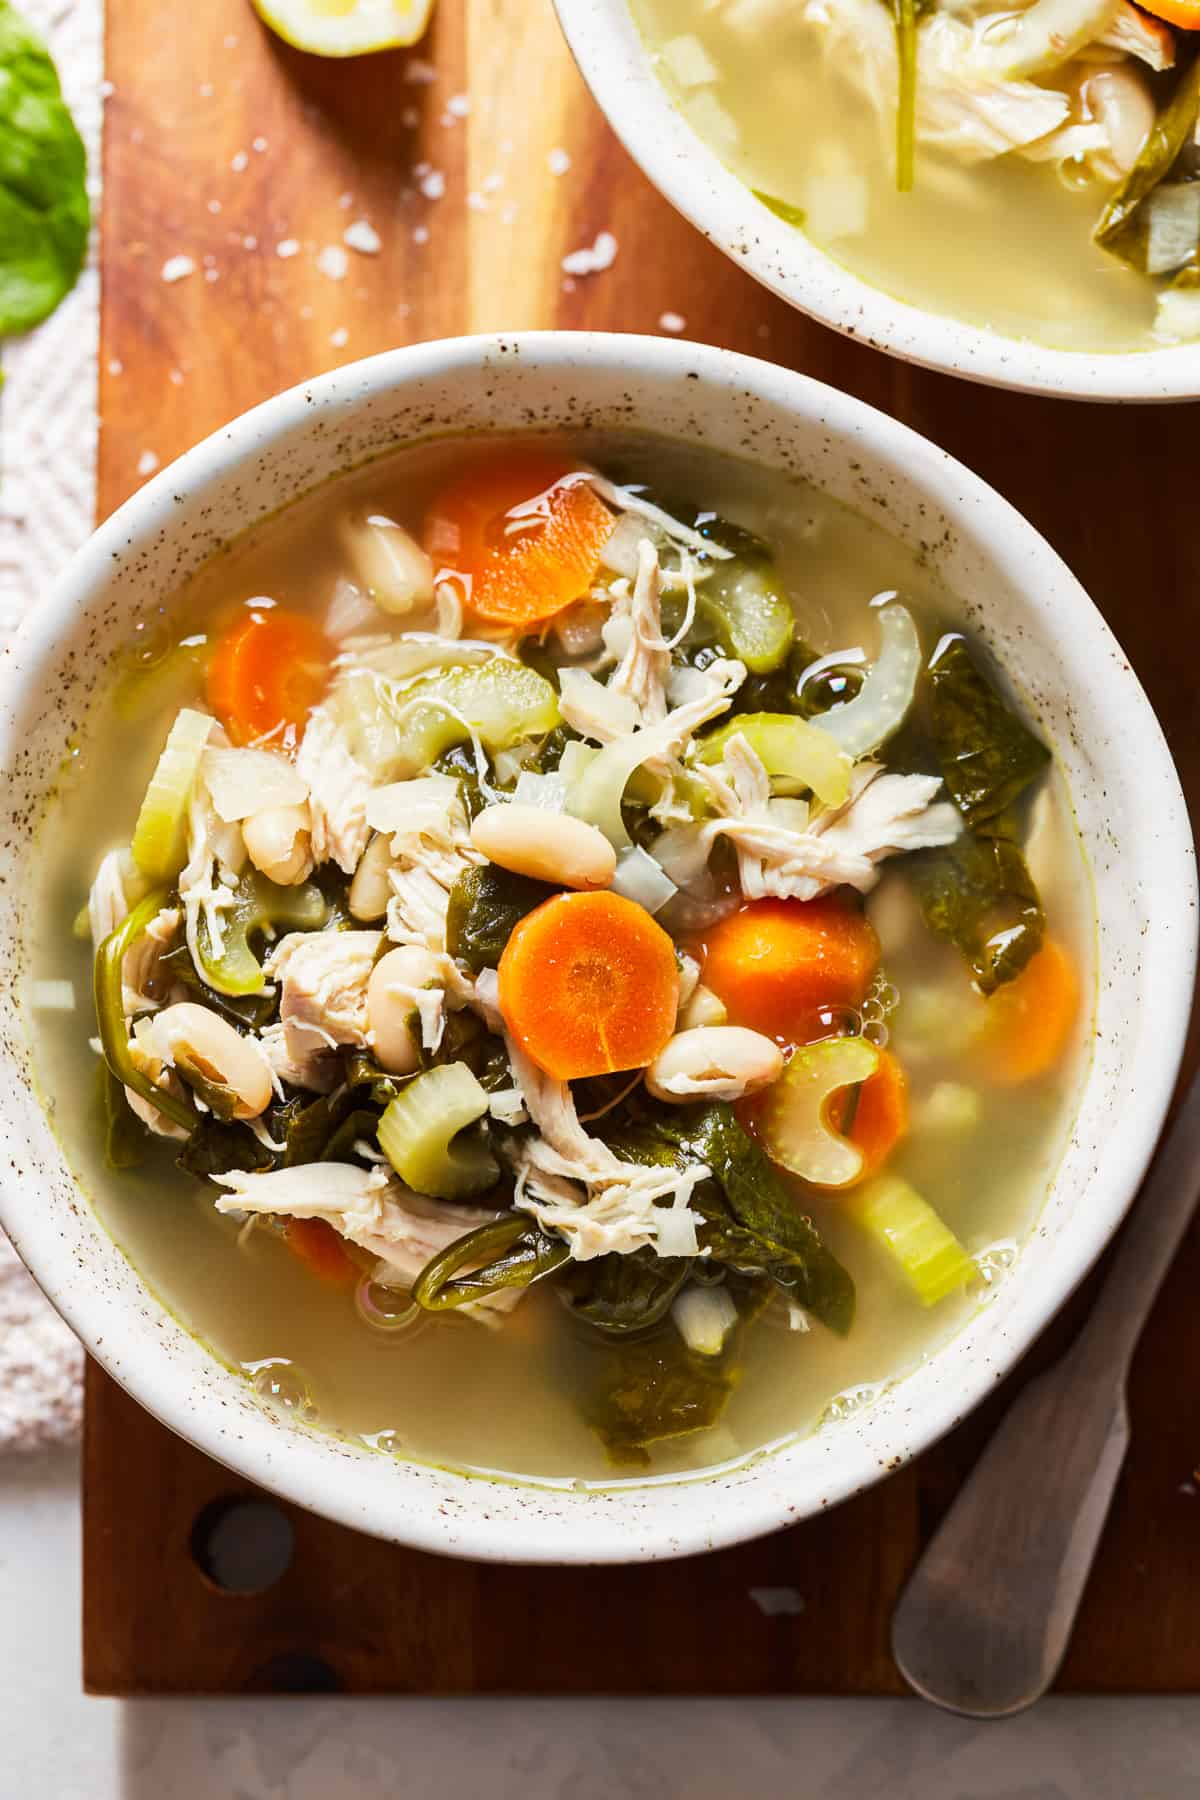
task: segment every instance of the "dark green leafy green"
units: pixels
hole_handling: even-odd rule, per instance
[[[718,1423],[740,1376],[740,1352],[744,1328],[769,1300],[771,1289],[766,1282],[730,1275],[728,1285],[739,1311],[739,1322],[716,1357],[690,1350],[672,1322],[638,1336],[597,1342],[591,1346],[583,1411],[617,1465],[646,1467],[652,1445],[710,1428]]]
[[[1007,810],[1049,763],[1051,753],[1033,736],[978,669],[960,636],[945,638],[929,668],[931,734],[946,787],[970,827],[980,827]]]
[[[343,1070],[346,1086],[354,1092],[354,1104],[361,1107],[367,1105],[378,1108],[382,1112],[406,1084],[408,1077],[393,1076],[384,1071],[365,1050],[351,1049],[343,1054]]]
[[[465,962],[474,973],[497,965],[513,929],[521,919],[557,891],[552,887],[489,864],[473,868],[459,878],[451,892],[447,917],[447,947],[451,955]]]
[[[582,1262],[572,1262],[565,1268],[557,1288],[572,1315],[606,1334],[623,1334],[644,1330],[661,1321],[688,1276],[690,1264],[687,1258],[663,1258],[649,1248],[629,1254],[610,1254]]]
[[[1145,272],[1149,225],[1147,201],[1159,186],[1168,180],[1186,147],[1192,142],[1200,110],[1200,53],[1178,75],[1170,100],[1160,110],[1131,171],[1106,204],[1094,233],[1094,241],[1103,249]]]
[[[196,967],[187,943],[182,941],[161,956],[161,965],[173,980],[186,986],[204,1003],[238,1028],[259,1030],[271,1020],[278,1004],[277,997],[262,995],[230,996],[219,993],[205,982]]]
[[[41,39],[6,0],[0,0],[0,335],[28,330],[51,313],[77,280],[85,255],[90,221],[84,147],[63,97],[55,67]]]
[[[806,222],[805,210],[783,199],[756,188],[752,188],[753,196],[770,211],[784,222],[798,229],[803,229]]]
[[[513,1077],[503,1040],[487,1029],[478,1015],[465,1008],[447,1014],[440,1044],[429,1060],[431,1066],[456,1062],[464,1063],[486,1091],[492,1092],[512,1086]]]
[[[320,1160],[350,1162],[363,1159],[357,1146],[362,1143],[374,1146],[380,1114],[373,1109],[357,1108],[346,1116],[331,1134],[327,1140]]]
[[[996,820],[985,831],[965,834],[944,848],[919,852],[905,859],[905,869],[913,882],[927,928],[955,945],[966,960],[981,991],[987,995],[1020,973],[1041,947],[1046,925],[1039,896],[1016,838],[996,831]]]
[[[715,1259],[741,1269],[760,1271],[783,1283],[814,1316],[841,1335],[848,1331],[854,1316],[855,1292],[853,1279],[823,1241],[811,1219],[799,1209],[796,1186],[789,1184],[740,1125],[728,1104],[716,1103],[698,1108],[666,1108],[599,1122],[596,1129],[619,1155],[636,1162],[679,1166],[688,1162],[704,1162],[710,1169],[719,1194],[710,1186],[697,1190],[689,1204],[705,1218],[697,1236]]]
[[[522,1288],[557,1272],[570,1257],[570,1250],[562,1239],[545,1234],[527,1214],[512,1213],[465,1233],[425,1266],[413,1287],[413,1299],[427,1311],[450,1310],[509,1288]]]
[[[433,764],[431,772],[449,776],[458,781],[460,798],[469,823],[490,803],[483,791],[472,744],[457,744],[442,753]]]
[[[271,1169],[276,1161],[271,1152],[259,1142],[244,1123],[205,1118],[196,1126],[176,1158],[178,1166],[194,1176],[203,1179],[235,1171],[256,1172]]]
[[[522,765],[534,773],[552,773],[558,769],[564,751],[569,743],[582,741],[580,734],[568,725],[560,724],[549,732],[533,754]]]

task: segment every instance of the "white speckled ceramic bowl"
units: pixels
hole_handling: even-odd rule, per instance
[[[1119,647],[1063,563],[1009,505],[950,457],[882,414],[803,377],[747,358],[658,337],[544,334],[431,343],[356,364],[274,398],[202,443],[140,491],[85,546],[6,655],[0,687],[0,1112],[6,1147],[0,1183],[0,1218],[48,1295],[111,1374],[165,1423],[248,1478],[346,1524],[426,1549],[504,1560],[620,1561],[687,1554],[758,1534],[832,1504],[878,1478],[952,1426],[1006,1371],[1087,1270],[1121,1219],[1151,1154],[1177,1070],[1189,1007],[1195,948],[1195,879],[1189,824],[1174,769],[1155,718]],[[925,551],[1032,703],[1065,771],[1096,882],[1100,979],[1096,1047],[1075,1130],[1037,1228],[995,1300],[927,1363],[851,1418],[710,1477],[592,1487],[491,1481],[409,1464],[268,1416],[245,1381],[221,1366],[170,1317],[105,1233],[69,1170],[31,1083],[22,917],[31,834],[52,792],[61,761],[133,620],[242,528],[325,479],[397,443],[440,431],[644,424],[803,475]]]
[[[896,299],[852,274],[795,228],[774,217],[686,122],[657,76],[626,0],[554,0],[560,23],[585,80],[622,143],[661,193],[713,243],[764,285],[825,324],[908,361],[998,386],[1092,400],[1170,401],[1200,397],[1200,343],[1137,352],[1093,354],[1050,348],[976,327]]]

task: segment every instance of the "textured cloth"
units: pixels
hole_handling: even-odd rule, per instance
[[[91,529],[95,507],[96,411],[99,282],[94,231],[91,252],[80,282],[51,318],[34,332],[3,347],[5,385],[0,403],[0,644],[15,628]],[[74,1336],[47,1305],[0,1233],[0,1450],[37,1448],[76,1436],[80,1421],[82,1353]],[[102,97],[103,0],[20,0],[21,10],[46,37],[87,150],[93,209],[98,212]]]

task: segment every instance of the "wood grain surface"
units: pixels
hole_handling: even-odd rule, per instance
[[[672,212],[625,157],[573,70],[546,0],[442,0],[420,51],[333,65],[297,55],[270,39],[241,0],[109,0],[103,259],[100,514],[112,510],[146,474],[246,407],[306,375],[390,346],[468,330],[551,326],[653,331],[677,314],[689,336],[769,357],[843,388],[903,419],[977,469],[1041,528],[1074,568],[1118,634],[1165,726],[1194,811],[1200,800],[1199,689],[1191,650],[1200,578],[1195,477],[1196,408],[1097,407],[1004,394],[912,369],[823,330],[764,293]],[[113,1693],[342,1688],[362,1692],[901,1692],[887,1648],[889,1615],[906,1574],[1003,1406],[1006,1389],[916,1464],[831,1514],[754,1544],[681,1564],[601,1570],[520,1570],[451,1562],[388,1547],[289,1508],[298,1541],[291,1569],[264,1594],[233,1598],[208,1583],[189,1554],[193,1523],[207,1503],[252,1490],[161,1428],[93,1367],[89,1372],[85,1454],[85,1679],[91,1691]],[[1139,1351],[1132,1390],[1133,1446],[1060,1686],[1091,1692],[1200,1690],[1200,1493],[1200,1410],[1193,1396],[1200,1357],[1200,1235],[1194,1229]],[[612,268],[570,281],[560,261],[607,230],[619,243]],[[353,220],[367,219],[382,239],[378,255],[323,256]],[[1087,1304],[1085,1291],[1026,1361],[1043,1365]],[[769,1612],[771,1588],[792,1590],[802,1611]],[[182,255],[196,272],[168,283],[161,270]],[[551,173],[551,152],[566,152],[569,169]]]

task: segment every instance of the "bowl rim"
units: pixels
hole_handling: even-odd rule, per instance
[[[617,137],[657,190],[710,241],[759,283],[817,321],[888,354],[929,369],[1009,390],[1093,401],[1176,402],[1200,397],[1200,342],[1142,350],[1095,352],[1051,348],[926,310],[868,284],[794,227],[775,217],[690,126],[655,73],[628,0],[553,0],[563,34],[586,84]]]
[[[113,556],[148,543],[177,516],[180,494],[191,495],[287,444],[324,406],[342,413],[425,378],[471,379],[497,363],[576,376],[582,365],[617,384],[666,376],[689,377],[721,392],[746,394],[808,422],[939,489],[947,516],[987,530],[993,559],[1037,609],[1054,612],[1064,639],[1080,632],[1096,662],[1096,686],[1118,689],[1139,727],[1139,783],[1149,783],[1161,832],[1158,930],[1143,951],[1140,991],[1156,1027],[1138,1064],[1138,1101],[1108,1145],[1086,1216],[1092,1229],[1065,1237],[1041,1280],[1017,1287],[1004,1332],[984,1336],[988,1352],[961,1362],[914,1416],[911,1407],[892,1426],[890,1468],[920,1453],[958,1422],[1013,1365],[1086,1274],[1125,1215],[1154,1149],[1182,1057],[1196,956],[1196,874],[1190,829],[1177,773],[1150,704],[1092,601],[1044,538],[1002,497],[948,454],[886,414],[807,376],[729,351],[661,337],[605,333],[534,332],[442,340],[389,351],[286,389],[209,435],[127,500],[76,553],[52,595],[29,615],[5,657],[0,684],[0,761],[19,748],[17,708],[70,620],[104,585]],[[576,1508],[567,1483],[502,1482],[505,1493],[532,1487],[537,1498],[563,1501],[559,1512],[519,1523],[492,1513],[487,1479],[435,1470],[459,1510],[449,1523],[435,1504],[425,1517],[385,1503],[382,1485],[366,1478],[355,1495],[344,1457],[310,1455],[264,1411],[259,1429],[241,1418],[231,1430],[221,1404],[187,1395],[169,1357],[123,1360],[121,1331],[135,1344],[137,1319],[75,1269],[44,1208],[30,1205],[7,1168],[0,1172],[0,1216],[48,1297],[110,1374],[162,1422],[236,1473],[337,1521],[411,1546],[484,1560],[543,1562],[657,1561],[732,1544],[780,1527],[796,1515],[785,1482],[770,1479],[789,1451],[755,1455],[727,1471],[614,1486],[588,1485],[603,1505]],[[886,1473],[878,1445],[827,1434],[823,1498],[804,1509],[804,1516],[845,1499]],[[663,1494],[695,1493],[702,1503],[661,1514],[628,1503],[657,1489]],[[180,1327],[148,1285],[142,1288],[157,1323]],[[725,1485],[724,1507],[702,1504]],[[89,1215],[97,1219],[85,1190],[73,1183]],[[1092,1064],[1081,1086],[1081,1103],[1094,1077]],[[938,1351],[949,1359],[962,1334]]]

